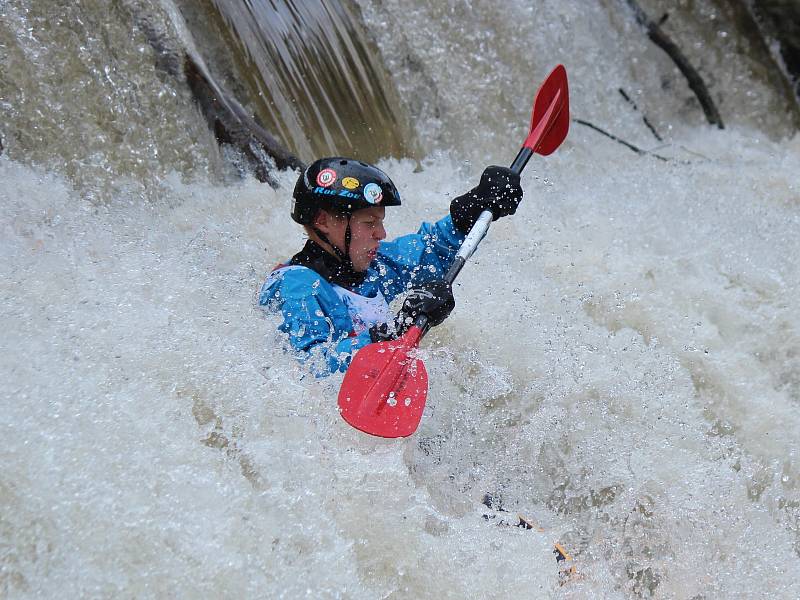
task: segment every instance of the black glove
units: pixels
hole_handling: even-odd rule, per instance
[[[450,213],[454,224],[458,230],[464,233],[468,233],[484,210],[491,210],[494,219],[514,214],[523,196],[523,192],[520,183],[520,176],[508,168],[499,166],[489,166],[484,170],[479,185],[468,192],[453,199],[450,206]]]
[[[412,326],[420,314],[425,314],[431,327],[441,324],[455,307],[455,300],[452,293],[452,287],[443,280],[434,280],[412,289],[406,297],[402,306],[395,318],[394,328],[389,324],[383,323],[374,325],[368,329],[372,343],[396,339]]]
[[[373,324],[369,329],[369,333],[372,343],[388,341],[393,340],[397,338],[397,333],[394,327],[391,326],[387,323]]]
[[[419,315],[423,314],[427,316],[429,326],[436,326],[443,322],[454,308],[455,304],[451,285],[442,280],[435,280],[416,287],[410,291],[395,319],[396,329],[399,336],[413,325]]]

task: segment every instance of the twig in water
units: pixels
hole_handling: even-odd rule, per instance
[[[663,138],[660,136],[644,114],[642,114],[643,121],[658,141],[663,141]],[[639,112],[638,106],[636,104],[626,93],[622,88],[619,88],[618,91],[629,104],[631,104],[634,109]]]
[[[579,124],[586,126],[621,144],[640,155],[650,155],[663,161],[667,161],[670,159],[657,154],[643,150],[627,142],[589,122],[578,118],[573,118],[572,121]]]

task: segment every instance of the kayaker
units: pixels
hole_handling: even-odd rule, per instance
[[[417,232],[386,242],[384,224],[385,206],[401,206],[400,195],[390,178],[375,166],[351,158],[331,157],[317,160],[300,174],[293,193],[292,219],[303,226],[308,237],[305,246],[286,263],[275,268],[260,289],[259,304],[282,314],[280,328],[301,360],[307,361],[318,376],[346,370],[354,353],[366,344],[399,336],[421,314],[425,314],[433,327],[445,320],[455,306],[451,287],[442,280],[464,238],[483,210],[491,210],[495,219],[515,213],[523,194],[518,176],[506,167],[492,166],[485,169],[478,186],[451,201],[449,214],[433,224],[423,223]],[[391,315],[389,302],[405,292],[406,296],[398,315]]]

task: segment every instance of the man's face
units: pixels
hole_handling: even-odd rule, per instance
[[[387,236],[383,223],[385,215],[385,208],[376,206],[355,211],[352,215],[350,221],[351,234],[350,251],[350,257],[355,271],[360,272],[365,271],[376,256],[379,242]],[[345,245],[345,234],[347,226],[347,218],[320,211],[315,224],[330,240],[340,250],[344,253]]]

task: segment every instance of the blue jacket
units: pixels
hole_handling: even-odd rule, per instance
[[[355,351],[371,342],[368,329],[357,334],[346,304],[330,283],[312,269],[305,267],[296,267],[289,269],[276,269],[263,285],[259,295],[259,304],[271,310],[281,312],[284,320],[278,328],[289,336],[289,341],[301,360],[313,359],[309,365],[317,376],[325,376],[333,372],[346,370]],[[380,242],[376,258],[370,266],[362,283],[350,291],[373,299],[380,291],[388,303],[415,285],[442,277],[449,267],[465,236],[455,228],[449,215],[432,224],[423,223],[416,234],[405,235],[389,242]]]

